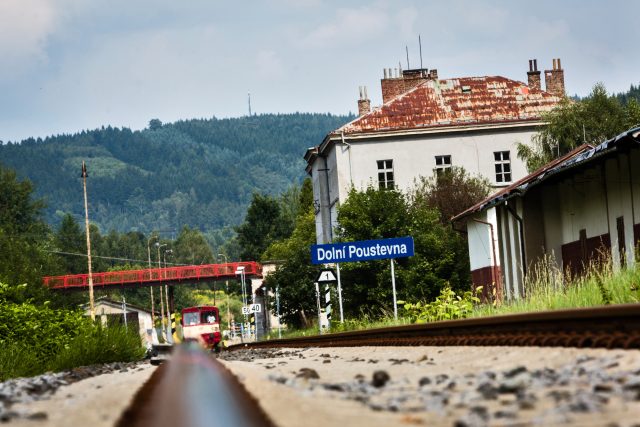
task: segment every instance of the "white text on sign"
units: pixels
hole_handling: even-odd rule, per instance
[[[242,307],[242,313],[245,314],[257,313],[261,312],[261,304],[253,304],[251,305]]]

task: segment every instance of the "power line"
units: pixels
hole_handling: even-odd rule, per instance
[[[104,256],[92,255],[93,258],[98,258],[112,260],[131,262],[137,262],[145,264],[149,261],[147,260],[132,259],[126,258],[112,257]],[[79,253],[74,253],[59,251],[47,251],[45,252],[57,254],[64,255],[78,256],[87,257],[87,254]],[[170,263],[165,263],[168,265],[182,266],[186,266],[190,264]]]

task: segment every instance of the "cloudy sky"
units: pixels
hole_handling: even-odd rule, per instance
[[[252,108],[255,113],[328,112],[342,114],[357,110],[358,86],[366,85],[374,106],[380,103],[380,82],[384,68],[397,67],[399,62],[406,68],[406,45],[411,68],[419,66],[418,34],[422,37],[423,66],[438,69],[440,77],[499,75],[525,81],[529,58],[537,58],[540,69],[550,68],[552,58],[562,58],[568,94],[587,95],[595,82],[602,81],[611,92],[626,91],[631,84],[640,84],[640,2],[633,0],[444,1],[410,0],[349,1],[343,0],[273,0],[255,1],[187,0],[0,0],[0,139],[4,142],[90,129],[105,125],[143,129],[153,117],[167,122],[179,119],[210,117],[235,117],[248,114],[247,95],[250,91]]]

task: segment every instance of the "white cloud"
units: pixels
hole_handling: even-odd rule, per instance
[[[337,10],[333,19],[309,31],[297,41],[302,47],[319,48],[330,48],[339,45],[345,45],[358,44],[364,41],[380,37],[386,30],[389,26],[390,20],[385,7],[362,7],[355,9],[350,9],[342,8]]]
[[[42,62],[47,60],[46,47],[47,38],[56,28],[56,12],[53,4],[46,0],[1,0],[0,5],[0,56],[4,65],[0,71],[0,77],[8,77],[18,74],[33,61]]]
[[[283,63],[275,51],[271,50],[262,50],[258,52],[256,60],[256,69],[262,76],[267,78],[276,77],[280,77],[284,74],[285,68]]]

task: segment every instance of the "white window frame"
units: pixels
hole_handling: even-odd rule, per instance
[[[450,155],[438,155],[436,156],[435,157],[435,163],[436,165],[434,169],[437,175],[439,175],[443,172],[449,170],[449,172],[452,168],[452,156]]]
[[[385,159],[383,160],[377,160],[378,180],[378,185],[380,189],[386,188],[387,189],[391,189],[395,188],[395,176],[393,168],[393,159]]]
[[[497,184],[504,184],[512,182],[512,172],[510,156],[510,151],[497,151],[492,154],[494,154],[495,176],[495,180]]]

